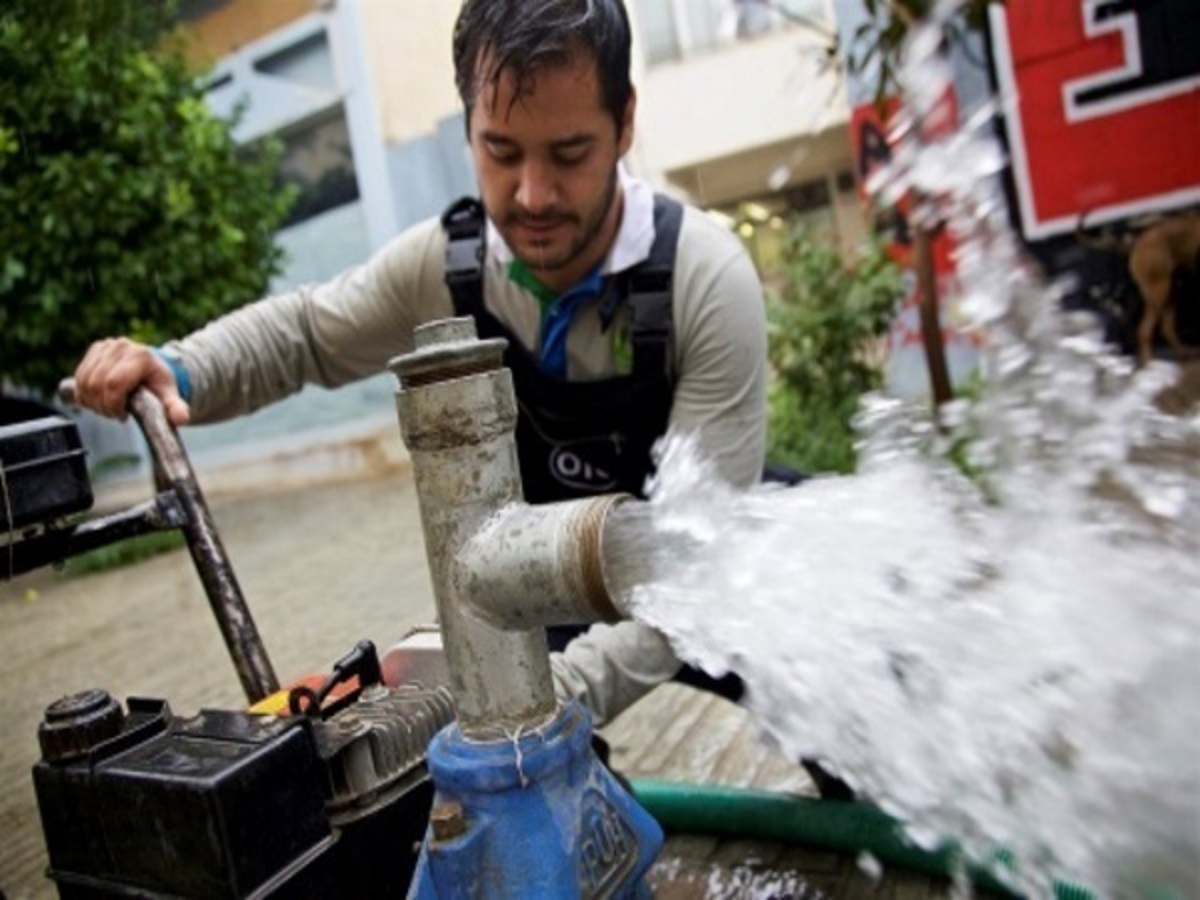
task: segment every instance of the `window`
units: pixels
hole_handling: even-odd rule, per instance
[[[673,7],[671,0],[642,0],[637,9],[642,38],[645,44],[645,54],[648,65],[676,59],[680,57],[680,48]]]
[[[767,32],[776,27],[778,15],[768,0],[735,0],[736,33],[739,38],[750,37]]]
[[[177,17],[182,22],[189,22],[206,17],[222,7],[227,5],[231,0],[180,0],[177,9]]]
[[[822,0],[771,0],[769,5],[773,8],[776,24],[789,21],[812,22],[825,25],[825,8]],[[748,5],[757,2],[761,3],[761,0],[740,0]]]
[[[225,58],[210,77],[205,89],[209,106],[218,116],[230,117],[241,108],[234,136],[241,143],[251,143],[272,134],[282,142],[284,150],[278,172],[279,181],[299,189],[295,203],[282,227],[286,228],[360,199],[347,114],[347,100],[340,88],[326,24],[318,17],[312,17],[260,39]]]
[[[737,39],[751,38],[776,30],[789,24],[802,24],[809,23],[824,26],[824,0],[724,0],[724,5],[729,8],[726,13],[731,22],[731,30]]]
[[[795,22],[824,22],[824,0],[640,0],[636,8],[648,65],[678,59],[691,53],[708,51],[740,39],[749,39],[768,33]]]
[[[688,37],[687,49],[692,52],[715,49],[735,36],[737,15],[736,8],[741,4],[735,0],[692,0],[683,5],[687,11],[686,33]]]
[[[337,83],[331,52],[325,31],[321,30],[297,42],[254,60],[253,67],[256,72],[286,80],[290,83],[319,90],[336,90]]]
[[[299,195],[283,227],[292,225],[359,198],[359,191],[345,116],[340,108],[333,113],[317,121],[286,130],[279,135],[284,144],[284,156],[280,164],[280,179],[299,188]]]

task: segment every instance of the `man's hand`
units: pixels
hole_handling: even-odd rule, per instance
[[[171,423],[177,426],[186,424],[191,416],[188,405],[181,397],[175,377],[169,366],[148,347],[125,338],[115,338],[92,343],[74,374],[77,403],[102,415],[122,420],[127,417],[129,396],[140,386],[144,386],[159,398]]]

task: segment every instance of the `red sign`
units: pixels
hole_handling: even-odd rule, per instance
[[[1024,234],[1033,241],[1073,230],[1086,212],[1089,225],[1200,202],[1200,20],[1196,0],[1160,0],[1154,4],[1126,0],[1011,0],[991,7],[993,47],[1002,101],[1006,103],[1013,168]]]

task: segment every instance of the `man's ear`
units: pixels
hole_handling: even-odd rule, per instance
[[[634,123],[637,97],[635,88],[631,88],[630,93],[621,121],[621,125],[618,140],[618,156],[625,156],[632,144],[634,132]]]

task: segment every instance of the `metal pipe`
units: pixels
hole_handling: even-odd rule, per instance
[[[196,569],[248,700],[253,704],[279,689],[279,683],[195,475],[183,445],[158,398],[146,389],[138,389],[130,398],[129,407],[151,447],[162,480],[174,491],[185,517],[182,529]]]
[[[252,705],[279,689],[279,683],[193,470],[183,444],[157,396],[143,387],[134,391],[128,402],[129,409],[138,423],[151,451],[155,467],[155,478],[160,490],[173,492],[184,519],[179,525],[247,699]],[[75,387],[73,379],[66,379],[59,386],[60,399],[69,404],[74,404]]]
[[[605,495],[590,499],[535,506],[514,503],[491,518],[464,546],[453,575],[459,591],[476,615],[496,627],[505,629],[618,621],[628,615],[615,604],[605,580],[603,536],[611,509],[630,499],[627,495]]]
[[[183,527],[185,515],[173,491],[165,491],[154,498],[116,512],[84,520],[67,528],[48,528],[33,536],[16,541],[12,546],[13,563],[0,573],[0,581],[15,576],[136,537],[158,532],[170,531]]]
[[[503,339],[478,340],[473,318],[434,321],[414,331],[415,351],[389,363],[398,380],[397,407],[403,437],[410,452],[425,534],[425,542],[453,693],[463,735],[475,741],[507,736],[546,721],[556,710],[544,632],[545,626],[617,621],[630,615],[622,600],[630,595],[623,576],[613,579],[605,542],[629,517],[612,514],[632,499],[623,493],[531,507],[522,500],[515,436],[517,409],[510,372],[501,365],[506,343]]]
[[[544,631],[540,625],[505,631],[477,617],[464,597],[457,559],[463,547],[498,513],[522,500],[514,433],[517,411],[510,372],[502,366],[503,340],[478,340],[473,319],[461,318],[430,323],[414,330],[415,351],[392,361],[389,366],[398,379],[397,408],[402,434],[411,457],[425,535],[426,550],[461,733],[471,741],[497,740],[548,721],[557,710]]]

